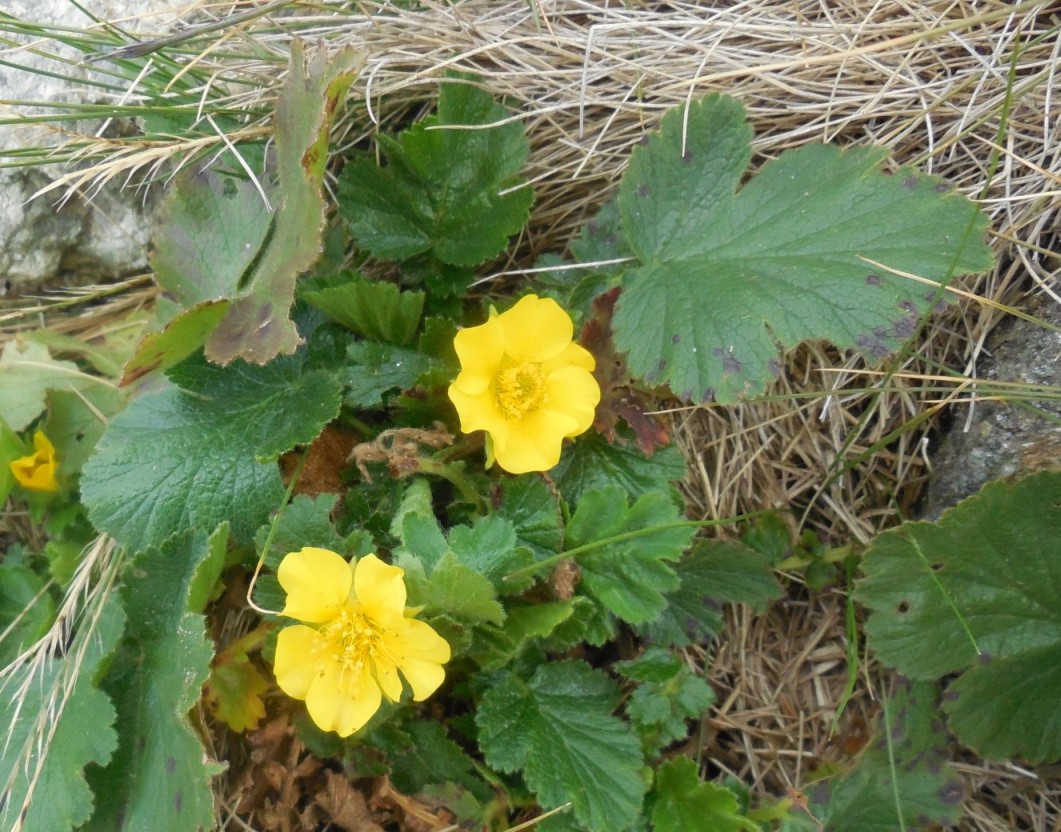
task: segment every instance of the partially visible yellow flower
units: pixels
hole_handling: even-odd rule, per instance
[[[403,569],[388,565],[371,553],[352,564],[333,551],[308,547],[286,555],[278,569],[278,580],[288,596],[282,614],[306,622],[284,628],[278,636],[274,667],[279,687],[291,697],[305,701],[310,716],[319,727],[346,737],[361,728],[381,706],[382,696],[397,702],[403,690],[398,670],[412,688],[414,701],[428,698],[444,680],[443,666],[451,657],[449,644],[426,623],[416,620],[407,609]]]
[[[54,446],[42,431],[38,430],[34,436],[34,453],[15,460],[10,463],[10,468],[17,482],[27,489],[50,492],[57,491],[59,486],[56,477],[57,462]]]
[[[487,462],[495,460],[501,468],[514,474],[548,470],[559,462],[562,440],[585,432],[592,425],[601,390],[592,374],[595,364],[592,354],[573,341],[573,323],[565,311],[552,299],[528,295],[503,314],[492,311],[489,321],[479,326],[464,329],[456,334],[455,347],[462,369],[447,391],[459,414],[462,432],[487,431]]]

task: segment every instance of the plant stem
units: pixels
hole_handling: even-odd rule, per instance
[[[684,528],[704,528],[731,524],[769,514],[771,510],[760,510],[752,512],[714,520],[680,520],[639,529],[600,539],[571,549],[513,571],[502,578],[503,581],[509,581],[533,575],[538,572],[551,568],[562,561],[615,544],[673,529]]]

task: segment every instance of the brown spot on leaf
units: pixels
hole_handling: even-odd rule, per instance
[[[881,279],[880,275],[873,273],[867,275],[865,280],[868,285],[875,286],[881,286]]]

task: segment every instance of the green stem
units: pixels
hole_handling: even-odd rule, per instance
[[[472,483],[465,475],[460,464],[447,463],[433,458],[421,458],[418,463],[422,472],[439,476],[450,482],[459,492],[464,500],[473,505],[480,511],[485,511],[485,502]]]
[[[679,520],[622,533],[590,542],[563,552],[513,571],[503,577],[502,581],[510,581],[526,577],[551,568],[561,562],[614,544],[655,534],[677,528],[704,528],[732,524],[771,513],[771,510],[760,510],[715,520]]]

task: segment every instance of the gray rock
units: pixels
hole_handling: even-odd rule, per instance
[[[17,293],[59,277],[81,283],[128,273],[146,266],[151,203],[143,201],[142,194],[112,184],[90,198],[78,195],[60,204],[57,191],[31,201],[32,195],[65,171],[59,166],[0,169],[0,278]],[[30,50],[16,47],[0,50],[3,60],[19,66],[0,65],[0,89],[5,100],[65,103],[103,100],[97,88],[42,75],[40,71],[56,71],[85,80],[94,69],[91,65],[63,63]],[[83,7],[101,19],[120,22],[123,29],[147,38],[167,30],[188,5],[186,0],[84,0]],[[90,26],[94,23],[68,0],[4,0],[4,11],[19,19],[49,26]],[[0,126],[0,153],[20,148],[56,145],[63,139],[52,126]],[[35,44],[42,51],[77,61],[81,55],[69,46],[49,41]],[[18,107],[19,114],[32,115],[51,112],[47,106]],[[77,131],[92,136],[101,125],[79,121]]]
[[[1009,403],[978,401],[966,428],[966,411],[956,408],[953,421],[940,440],[937,450],[931,455],[933,474],[928,490],[922,517],[936,520],[943,511],[976,492],[989,481],[1061,465],[1061,401],[1031,401]],[[990,356],[978,367],[978,376],[982,379],[1061,387],[1061,334],[1024,320],[1011,317],[994,332],[988,343]],[[1061,305],[1044,295],[1032,301],[1027,310],[1030,314],[1061,328]]]

